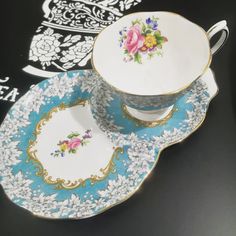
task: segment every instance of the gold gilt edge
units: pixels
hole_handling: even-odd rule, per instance
[[[104,176],[91,175],[88,179],[80,179],[73,181],[67,181],[63,179],[58,178],[54,180],[53,179],[44,168],[42,164],[37,157],[37,150],[34,150],[35,145],[36,147],[38,135],[41,134],[42,127],[52,118],[53,114],[71,107],[79,105],[84,106],[88,103],[88,100],[79,99],[76,103],[67,105],[62,103],[58,106],[53,108],[47,113],[43,116],[36,126],[35,130],[33,133],[34,139],[30,139],[27,150],[27,158],[26,162],[33,162],[37,169],[36,176],[42,177],[45,183],[51,185],[55,185],[55,189],[60,190],[66,189],[71,190],[77,188],[86,186],[86,181],[90,181],[91,185],[93,185],[97,182],[104,180],[109,174],[115,172],[115,165],[114,160],[119,159],[118,156],[119,153],[123,153],[123,148],[117,147],[114,151],[110,161],[105,168],[101,168],[100,171]]]
[[[137,127],[143,127],[154,128],[154,127],[163,125],[167,123],[172,117],[175,112],[179,110],[175,107],[163,118],[159,120],[151,121],[145,121],[137,118],[132,115],[128,110],[126,105],[125,104],[121,104],[121,109],[125,118],[129,119],[130,121],[134,122]]]

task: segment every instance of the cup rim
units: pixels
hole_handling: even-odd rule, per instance
[[[139,11],[137,12],[131,13],[123,16],[113,23],[115,23],[119,21],[128,16],[143,13],[153,13],[160,12],[177,15],[178,16],[191,23],[198,27],[206,36],[208,40],[207,44],[208,44],[209,51],[209,55],[208,62],[205,66],[204,68],[198,76],[191,82],[184,86],[179,89],[170,92],[157,94],[146,94],[148,95],[143,94],[131,93],[120,89],[116,87],[107,81],[99,72],[96,67],[94,63],[94,50],[93,50],[92,49],[91,61],[92,67],[97,74],[98,74],[102,81],[109,85],[116,92],[132,96],[147,97],[162,96],[171,95],[175,95],[185,90],[193,84],[203,75],[206,73],[206,72],[210,67],[212,60],[212,56],[210,44],[209,37],[207,33],[202,27],[183,16],[177,13],[169,11]],[[96,37],[93,44],[93,49],[94,49],[95,45],[99,36],[109,27],[113,25],[110,25],[102,30]]]

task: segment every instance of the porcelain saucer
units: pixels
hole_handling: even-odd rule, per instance
[[[144,121],[135,117],[129,112],[129,108],[123,104],[119,97],[111,93],[109,88],[104,84],[100,84],[93,90],[93,94],[91,98],[91,106],[93,115],[99,126],[114,143],[121,145],[130,144],[130,140],[134,138],[137,140],[145,140],[154,144],[160,150],[171,145],[172,144],[181,141],[187,137],[201,125],[204,120],[208,106],[213,97],[218,93],[218,89],[213,72],[209,69],[200,79],[195,82],[193,88],[176,101],[171,111],[164,117],[155,121]]]
[[[97,77],[97,74],[89,70],[83,70],[64,73],[40,83],[28,91],[10,110],[0,128],[0,182],[9,199],[19,206],[26,209],[35,215],[53,219],[79,219],[94,216],[126,200],[135,193],[155,166],[163,149],[174,143],[180,142],[197,129],[204,120],[209,103],[218,91],[213,74],[210,69],[202,78],[198,80],[191,91],[177,101],[174,109],[170,116],[161,121],[146,124],[132,118],[118,97],[110,93]]]

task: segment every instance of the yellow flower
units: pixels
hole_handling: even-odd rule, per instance
[[[147,48],[152,48],[157,45],[157,41],[155,37],[153,35],[149,34],[145,37],[145,40],[144,44],[145,44]]]
[[[64,152],[68,149],[68,147],[66,143],[64,143],[60,145],[60,149],[63,153]]]

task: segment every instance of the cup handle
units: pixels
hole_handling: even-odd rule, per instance
[[[221,31],[222,31],[221,35],[219,39],[211,49],[211,51],[212,55],[216,54],[222,47],[225,43],[228,38],[229,34],[229,30],[227,26],[227,22],[224,20],[222,20],[211,27],[207,32],[210,41],[213,36]]]

